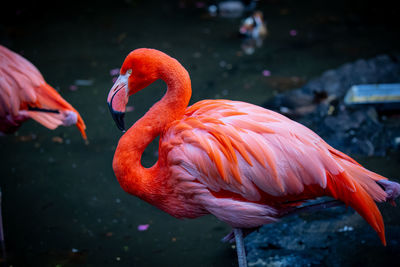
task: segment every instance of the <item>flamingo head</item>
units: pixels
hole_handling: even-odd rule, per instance
[[[107,102],[112,116],[118,127],[121,131],[125,131],[124,121],[125,109],[128,102],[129,96],[136,93],[149,85],[158,79],[159,79],[159,62],[160,56],[164,55],[163,53],[153,49],[147,49],[143,48],[141,49],[137,49],[131,52],[126,58],[120,70],[120,75],[111,89],[108,95]]]

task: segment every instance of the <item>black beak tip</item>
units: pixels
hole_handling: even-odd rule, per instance
[[[125,113],[121,112],[115,112],[113,115],[114,121],[116,122],[118,129],[122,131],[122,132],[126,132],[124,121],[124,119]]]
[[[126,132],[124,121],[124,119],[125,113],[123,112],[116,111],[112,108],[110,104],[108,102],[108,106],[111,114],[119,130],[123,131],[121,132]]]

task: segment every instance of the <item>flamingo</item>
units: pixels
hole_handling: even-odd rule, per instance
[[[263,38],[268,35],[268,32],[266,24],[264,21],[263,17],[263,13],[260,11],[255,11],[252,15],[244,20],[239,29],[240,34],[244,35],[246,37],[254,39],[258,39]]]
[[[164,80],[167,86],[166,94],[120,138],[113,160],[113,170],[122,188],[128,193],[138,197],[177,218],[195,218],[210,213],[233,227],[233,231],[224,239],[236,241],[239,266],[247,266],[243,243],[243,234],[266,224],[275,222],[283,217],[299,211],[328,207],[343,203],[355,209],[376,231],[382,243],[386,244],[383,220],[375,202],[394,201],[400,194],[400,185],[364,168],[349,156],[333,148],[314,132],[304,126],[277,113],[248,103],[226,100],[203,100],[188,107],[191,94],[191,84],[188,72],[177,60],[158,50],[143,48],[133,51],[127,56],[120,70],[120,74],[108,95],[107,100],[110,111],[119,129],[124,131],[124,112],[129,97],[159,79]],[[141,166],[141,157],[145,148],[159,135],[159,158],[151,168]],[[307,200],[328,196],[336,200],[306,206]]]
[[[76,125],[82,135],[83,139],[87,139],[85,131],[86,127],[83,120],[78,112],[66,101],[65,101],[55,89],[45,82],[44,78],[36,67],[26,59],[5,47],[0,45],[0,132],[7,133],[13,133],[20,127],[23,122],[30,118],[35,120],[44,126],[50,129],[54,129],[61,125],[65,126]]]

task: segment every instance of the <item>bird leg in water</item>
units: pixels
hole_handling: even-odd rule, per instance
[[[234,228],[233,230],[235,237],[236,245],[238,260],[239,267],[247,267],[247,263],[245,250],[244,246],[243,235],[242,229],[238,228]]]
[[[4,236],[2,220],[2,215],[1,204],[2,196],[1,187],[0,190],[0,243],[2,254],[0,260],[1,263],[3,261],[5,265],[6,257],[5,245]]]

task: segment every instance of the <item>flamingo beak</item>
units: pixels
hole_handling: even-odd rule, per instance
[[[124,132],[126,131],[125,126],[124,119],[125,113],[123,112],[115,111],[110,103],[108,103],[108,106],[111,114],[119,130],[122,130],[120,131]]]
[[[127,86],[127,77],[121,74],[110,91],[107,100],[108,106],[111,114],[117,126],[121,131],[125,132],[124,118],[126,105],[128,101]]]

